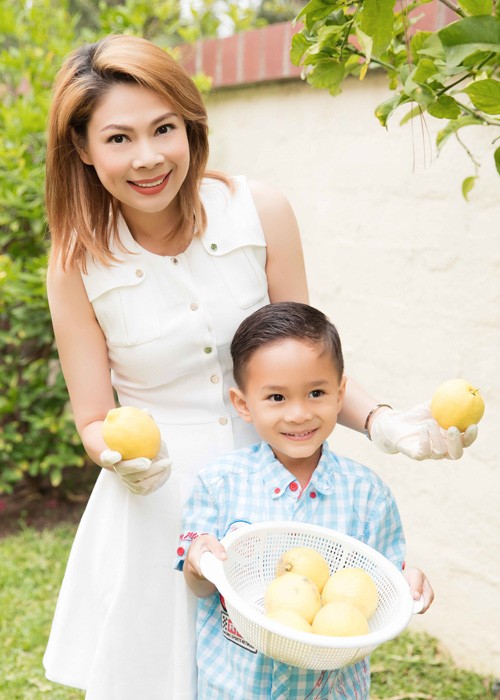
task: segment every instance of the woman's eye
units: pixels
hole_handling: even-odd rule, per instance
[[[122,134],[115,134],[108,139],[108,142],[120,144],[125,142],[126,136]]]
[[[174,126],[171,124],[164,124],[159,127],[158,126],[157,132],[160,134],[166,134],[173,130]]]
[[[278,402],[284,401],[284,396],[280,394],[273,394],[268,397],[269,401]]]
[[[318,398],[324,395],[324,391],[322,390],[317,389],[310,392],[310,396],[313,398]]]

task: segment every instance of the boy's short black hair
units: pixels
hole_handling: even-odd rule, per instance
[[[264,345],[280,340],[291,338],[317,344],[322,344],[325,350],[330,353],[334,365],[337,370],[340,382],[344,371],[344,364],[340,337],[335,327],[323,313],[317,309],[306,304],[295,302],[279,302],[269,304],[259,309],[246,318],[239,326],[232,341],[230,350],[233,361],[233,372],[236,383],[240,390],[244,388],[246,371],[250,360],[254,353]]]

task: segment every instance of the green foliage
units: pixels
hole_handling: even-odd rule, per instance
[[[20,480],[28,480],[34,486],[59,485],[65,467],[83,466],[86,459],[68,407],[68,398],[57,358],[45,289],[48,235],[44,212],[44,182],[45,128],[52,82],[64,56],[84,41],[93,42],[109,32],[145,36],[168,49],[182,42],[183,31],[190,26],[193,39],[215,34],[221,19],[213,16],[213,0],[197,1],[197,15],[191,10],[182,16],[178,0],[98,0],[34,0],[18,3],[11,0],[0,0],[1,31],[0,36],[0,240],[0,441],[0,491],[10,492]],[[237,2],[227,2],[224,6],[236,28],[245,28],[255,15],[237,10]],[[202,92],[210,87],[206,76],[197,76],[195,80]]]
[[[410,109],[400,122],[427,115],[447,122],[437,135],[438,152],[451,134],[456,136],[474,165],[474,175],[467,178],[462,185],[462,193],[467,198],[478,176],[480,164],[459,137],[458,132],[465,127],[478,126],[500,127],[500,16],[492,0],[461,0],[456,7],[448,0],[444,4],[455,9],[458,19],[437,32],[419,31],[414,26],[420,16],[416,11],[431,0],[414,0],[406,4],[395,4],[394,0],[310,0],[298,15],[304,26],[292,39],[291,58],[295,65],[303,65],[306,80],[315,87],[327,88],[333,96],[340,92],[344,81],[350,74],[363,79],[369,69],[375,68],[386,73],[390,89],[395,91],[394,95],[376,107],[375,114],[383,127],[402,105],[409,105]],[[495,148],[493,156],[496,168],[500,175],[500,148]],[[499,135],[494,138],[493,144],[500,139]]]

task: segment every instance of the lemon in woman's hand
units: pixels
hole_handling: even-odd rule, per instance
[[[138,408],[130,406],[122,406],[109,411],[102,425],[102,433],[104,441],[110,449],[118,451],[122,456],[123,460],[130,460],[140,457],[155,458],[159,451],[161,438],[160,431],[153,418],[146,412]]]
[[[431,400],[431,414],[442,428],[446,430],[451,427],[456,426],[462,433],[468,427],[479,422],[484,413],[484,402],[479,390],[463,379],[456,378],[446,381],[438,387]]]

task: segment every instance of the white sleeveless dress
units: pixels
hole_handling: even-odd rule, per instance
[[[228,389],[233,383],[230,343],[238,324],[253,311],[269,302],[265,265],[265,239],[246,178],[235,177],[233,194],[224,184],[210,178],[203,181],[201,192],[209,223],[203,238],[196,237],[185,252],[172,258],[155,255],[138,246],[122,219],[118,233],[130,254],[114,251],[123,262],[110,268],[88,261],[88,273],[83,278],[87,293],[107,340],[112,378],[120,404],[147,408],[159,424],[173,462],[172,475],[163,487],[147,497],[132,495],[113,471],[101,471],[76,534],[57,605],[44,663],[47,679],[87,690],[87,700],[193,700],[196,696],[196,681],[194,623],[195,599],[186,588],[182,574],[172,568],[179,540],[181,506],[190,493],[195,473],[210,459],[256,440],[253,428],[236,416],[228,398]]]

